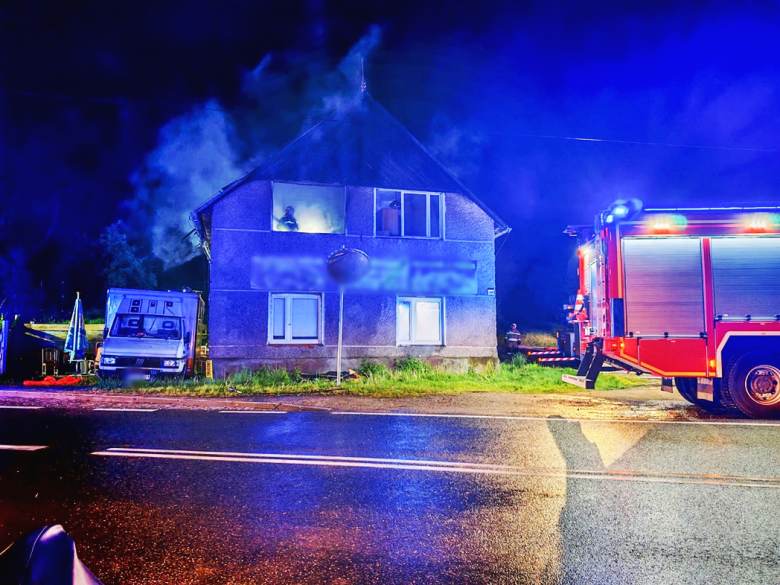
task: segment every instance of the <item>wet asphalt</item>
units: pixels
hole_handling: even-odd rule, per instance
[[[553,416],[524,418],[391,416],[318,412],[277,413],[164,410],[141,412],[0,409],[0,445],[47,447],[36,451],[0,450],[0,549],[37,526],[59,523],[74,537],[80,557],[105,584],[393,583],[643,583],[780,583],[780,424],[734,420],[686,422],[571,420]]]

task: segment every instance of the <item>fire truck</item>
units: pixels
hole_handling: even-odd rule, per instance
[[[598,215],[593,226],[569,226],[566,233],[578,237],[579,289],[569,320],[575,327],[573,351],[580,360],[577,375],[563,375],[564,381],[591,389],[604,363],[637,373],[660,376],[663,390],[672,392],[672,382],[687,401],[709,410],[737,410],[753,418],[780,418],[780,207],[670,208],[643,208],[630,202],[618,202]]]

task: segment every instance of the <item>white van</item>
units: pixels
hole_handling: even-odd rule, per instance
[[[196,349],[201,343],[201,337],[204,332],[203,322],[204,304],[198,293],[189,291],[154,291],[111,288],[108,292],[103,346],[97,374],[102,378],[122,378],[126,380],[147,380],[158,377],[184,377],[193,375],[196,371]]]

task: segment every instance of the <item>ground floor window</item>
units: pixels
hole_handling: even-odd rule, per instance
[[[273,293],[270,298],[269,319],[269,344],[303,344],[322,343],[322,295],[310,294],[281,294]]]
[[[397,301],[397,344],[402,345],[443,345],[443,308],[442,299],[435,298],[399,297]]]

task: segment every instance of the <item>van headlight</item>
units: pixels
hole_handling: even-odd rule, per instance
[[[110,356],[102,356],[101,360],[101,364],[102,363],[106,365],[115,365],[116,363],[116,357]]]
[[[178,360],[163,360],[163,367],[167,367],[174,368],[178,367],[179,363]]]

